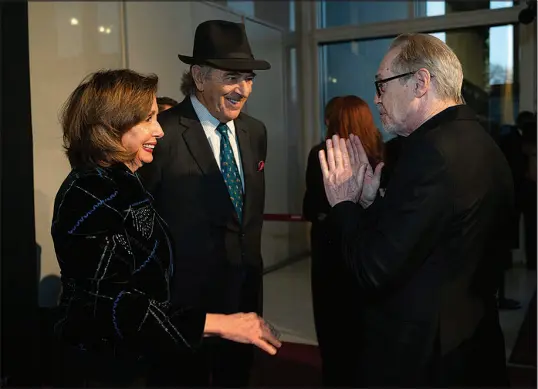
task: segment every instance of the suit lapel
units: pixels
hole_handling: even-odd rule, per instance
[[[203,128],[193,108],[189,98],[186,98],[182,104],[184,105],[180,119],[180,123],[185,129],[182,135],[189,150],[194,160],[206,177],[209,183],[208,188],[215,196],[211,196],[216,200],[210,202],[215,209],[215,214],[219,214],[219,208],[228,207],[234,210],[233,205],[227,188],[224,179],[216,161],[213,151],[210,146]],[[237,213],[233,211],[234,219],[238,225],[239,223]],[[245,147],[250,153],[250,146]],[[246,138],[246,145],[250,141]]]
[[[233,209],[233,205],[229,197],[229,193],[217,163],[202,126],[188,97],[183,103],[185,106],[182,114],[180,118],[180,124],[185,128],[182,135],[188,149],[194,160],[208,180],[208,184],[207,188],[212,192],[212,197],[214,200],[210,203],[215,207],[215,211],[218,215],[218,210],[228,206]],[[237,214],[235,217],[237,221]]]
[[[246,224],[251,214],[252,200],[251,196],[255,195],[252,189],[253,175],[255,173],[254,168],[254,161],[252,153],[252,149],[249,132],[247,130],[242,120],[238,118],[234,123],[236,128],[236,132],[238,140],[238,144],[240,152],[243,171],[245,192],[244,200],[243,219],[243,224]]]
[[[213,153],[201,124],[198,120],[192,120],[183,116],[181,120],[182,125],[186,128],[182,135],[191,154],[201,170],[206,175],[212,175],[220,172]]]

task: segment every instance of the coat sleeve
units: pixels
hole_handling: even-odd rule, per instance
[[[361,288],[374,292],[404,280],[411,276],[421,262],[438,242],[452,209],[444,159],[436,149],[428,145],[424,145],[416,153],[407,153],[406,160],[402,160],[397,174],[391,179],[385,197],[374,208],[364,210],[351,202],[342,202],[333,207],[330,217],[333,233],[332,238],[341,248],[343,256]],[[369,217],[368,212],[375,212],[375,218]]]
[[[124,215],[114,207],[114,200],[120,194],[114,187],[97,176],[74,181],[61,199],[53,221],[52,233],[56,251],[61,268],[64,288],[62,301],[68,308],[64,321],[64,337],[75,339],[79,342],[91,344],[93,338],[111,336],[126,343],[143,353],[175,352],[179,350],[195,348],[202,340],[206,313],[188,309],[171,310],[167,301],[156,300],[147,290],[167,287],[164,272],[161,279],[156,278],[150,287],[136,285],[140,280],[136,273],[152,261],[157,245],[167,243],[156,240],[145,261],[135,261],[133,254],[129,249],[131,242],[124,226]]]

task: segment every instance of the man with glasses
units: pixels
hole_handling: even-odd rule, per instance
[[[394,40],[379,67],[375,82],[376,92],[375,99],[385,131],[403,137],[399,158],[383,198],[377,195],[382,165],[371,167],[358,137],[347,140],[335,138],[327,141],[327,154],[319,152],[327,196],[332,208],[329,219],[333,227],[333,238],[358,284],[357,304],[362,314],[362,322],[356,333],[362,345],[356,352],[356,386],[435,387],[468,386],[494,387],[507,386],[503,336],[500,328],[495,294],[501,269],[492,252],[508,243],[504,231],[513,199],[513,186],[509,167],[499,148],[478,121],[473,111],[463,103],[461,92],[463,77],[462,67],[457,57],[447,45],[433,36],[424,34],[404,34]]]

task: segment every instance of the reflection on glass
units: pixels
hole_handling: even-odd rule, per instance
[[[358,25],[407,19],[410,17],[409,12],[409,1],[376,1],[372,0],[368,1],[346,0],[322,0],[317,2],[318,28],[325,28],[350,25]],[[518,4],[520,1],[510,1],[460,0],[449,0],[445,1],[435,0],[430,1],[418,0],[414,0],[414,17],[421,17],[438,16],[452,13],[470,11],[484,9],[494,9],[511,7]]]
[[[426,10],[425,8],[426,15],[423,15],[418,12],[418,16],[438,16],[445,15],[446,7],[445,1],[427,1],[425,5],[426,5]],[[439,33],[432,33],[431,35],[435,36],[441,40],[446,43],[446,35],[443,31]]]
[[[358,25],[407,19],[409,16],[409,6],[407,1],[381,1],[333,0],[323,0],[318,2],[317,12],[318,18],[318,28],[324,28],[349,25]]]
[[[97,2],[97,18],[98,32],[97,36],[99,51],[105,54],[120,53],[120,42],[121,38],[118,29],[117,24],[120,19],[119,9],[119,4],[115,2]]]
[[[490,116],[493,121],[503,124],[513,124],[518,112],[518,99],[519,95],[518,88],[519,84],[516,84],[514,80],[515,61],[514,42],[514,25],[500,26],[489,28],[489,45],[499,49],[489,50],[489,82],[490,104]]]
[[[296,4],[295,0],[290,0],[289,3],[289,30],[292,32],[296,31],[295,30],[295,10]]]
[[[426,4],[426,15],[424,16],[436,16],[445,15],[446,10],[446,6],[445,1],[427,1]],[[422,16],[424,15],[419,15]]]
[[[255,9],[254,2],[251,0],[241,0],[243,1],[232,0],[234,1],[228,0],[226,6],[238,12],[247,16],[254,17],[255,15]]]
[[[489,50],[489,81],[490,85],[513,83],[514,57],[514,50],[513,46],[514,42],[514,36],[513,32],[514,28],[511,24],[505,26],[500,26],[489,28],[489,43],[490,47],[497,47],[500,49],[494,50]]]
[[[437,37],[437,38],[446,43],[446,33],[442,32],[438,33],[430,33],[430,35]]]
[[[492,134],[497,134],[501,125],[513,123],[518,111],[518,93],[519,86],[516,81],[518,72],[518,44],[512,25],[491,27],[480,27],[432,33],[436,36],[443,34],[446,42],[454,51],[462,63],[464,77],[463,94],[467,104],[475,110]],[[356,95],[366,100],[373,112],[376,125],[381,129],[381,125],[373,99],[375,94],[374,79],[377,69],[391,42],[393,38],[327,44],[321,46],[319,51],[320,63],[321,110],[332,97],[350,94]],[[382,131],[384,138],[388,140],[388,135]],[[320,128],[320,137],[324,134]]]
[[[56,2],[54,6],[55,21],[57,45],[57,53],[59,58],[71,58],[80,56],[83,51],[83,25],[77,26],[84,21],[82,17],[84,14],[82,3],[72,2]]]
[[[297,96],[298,92],[297,87],[297,52],[296,48],[291,48],[289,52],[290,64],[290,88],[291,100],[293,104],[297,103]]]
[[[514,6],[514,1],[490,1],[490,9],[494,9],[511,7]]]
[[[518,1],[500,1],[496,0],[492,1],[476,0],[467,0],[463,1],[459,0],[453,0],[443,1],[435,0],[429,1],[419,0],[415,0],[415,17],[436,16],[444,15],[449,13],[470,11],[484,9],[495,9],[512,7],[520,2]]]

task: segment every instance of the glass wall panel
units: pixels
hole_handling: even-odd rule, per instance
[[[371,1],[341,0],[337,1],[331,0],[323,0],[318,2],[317,6],[318,28],[322,28],[352,25],[357,25],[406,19],[410,17],[409,13],[410,9],[408,1]]]
[[[412,0],[406,1],[390,1],[322,0],[317,2],[317,20],[318,28],[325,28],[352,25],[359,25],[407,19],[413,17],[412,11],[416,17],[436,16],[467,11],[496,9],[516,6],[520,1],[509,1],[459,0],[437,1]]]
[[[415,0],[415,17],[437,16],[460,12],[480,10],[486,10],[513,7],[512,6],[520,4],[518,0],[514,1],[502,1],[496,0],[492,1],[476,0],[464,0],[466,1],[457,0],[439,1],[435,0],[431,1]]]
[[[224,4],[231,9],[246,16],[256,18],[265,21],[289,31],[295,31],[295,0],[239,0],[216,1],[216,3],[223,5]]]

